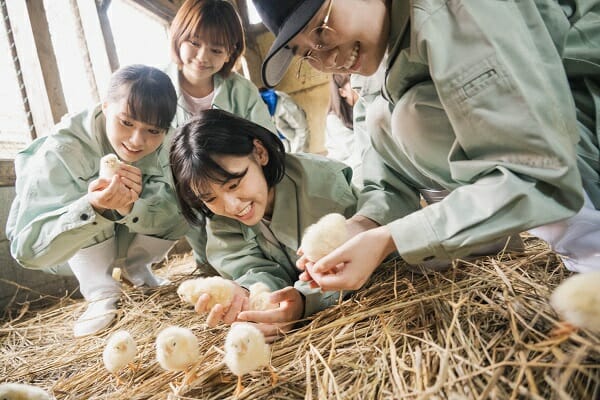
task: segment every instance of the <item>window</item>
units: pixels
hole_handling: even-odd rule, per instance
[[[114,0],[109,2],[62,0],[40,0],[36,1],[0,1],[0,73],[3,78],[0,88],[0,159],[11,160],[17,152],[34,138],[46,135],[65,113],[78,112],[97,103],[105,92],[111,72],[120,65],[143,63],[161,68],[166,66],[170,60],[167,33],[168,21],[174,14],[173,5],[163,8],[155,8],[157,15],[152,14],[141,7],[142,0]],[[146,43],[153,43],[149,49]]]
[[[168,24],[132,3],[124,0],[113,0],[108,10],[108,17],[110,21],[119,61],[121,66],[139,63],[153,66],[162,69],[170,62],[168,32]],[[146,44],[152,43],[151,48]]]
[[[13,45],[12,34],[12,30],[6,25],[4,17],[0,23],[0,73],[3,77],[0,87],[0,159],[10,159],[18,149],[24,146],[29,140],[29,125],[22,97],[20,91],[22,85],[22,81],[17,74],[15,62],[19,62],[14,57],[12,50]]]

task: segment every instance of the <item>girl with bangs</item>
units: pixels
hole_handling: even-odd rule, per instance
[[[276,129],[256,86],[244,77],[233,71],[246,48],[241,20],[233,5],[226,0],[187,0],[180,7],[170,27],[172,64],[166,71],[174,84],[177,94],[177,111],[172,126],[178,127],[203,110],[215,108],[227,111],[256,123],[275,133]],[[215,273],[207,264],[205,247],[206,243],[206,232],[203,222],[187,233],[187,238],[194,251],[196,261],[202,272],[209,274]],[[166,148],[162,155],[164,165],[168,165],[168,152]]]
[[[16,174],[16,195],[9,214],[6,232],[11,244],[11,255],[24,267],[52,273],[73,273],[79,282],[81,294],[88,302],[87,309],[74,325],[75,337],[94,334],[109,326],[116,316],[121,286],[112,277],[112,267],[120,267],[124,278],[134,285],[155,287],[169,282],[152,274],[151,265],[163,259],[176,240],[185,234],[187,226],[176,205],[176,199],[158,158],[158,154],[175,113],[177,96],[169,77],[158,69],[140,65],[133,65],[120,69],[112,75],[105,102],[83,112],[65,116],[49,135],[37,139],[18,154],[15,160]],[[111,152],[121,160],[112,178],[99,176],[101,158]]]
[[[321,292],[298,280],[299,271],[294,266],[299,257],[297,252],[305,229],[326,214],[336,212],[348,217],[354,214],[357,199],[355,188],[351,185],[352,169],[344,164],[321,156],[301,153],[285,153],[283,145],[276,136],[261,126],[221,110],[206,110],[180,128],[171,146],[170,157],[176,191],[184,217],[194,226],[207,219],[208,240],[207,249],[208,259],[223,277],[232,279],[237,285],[233,303],[226,309],[220,305],[207,309],[208,298],[201,296],[196,305],[196,312],[208,312],[207,322],[210,327],[222,322],[230,324],[237,320],[256,322],[269,341],[276,339],[279,333],[290,329],[293,322],[338,302],[339,292]],[[279,305],[275,309],[264,311],[247,311],[248,287],[261,281],[273,291],[269,302]]]

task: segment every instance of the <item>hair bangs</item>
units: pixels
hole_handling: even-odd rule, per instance
[[[129,92],[127,96],[127,111],[129,116],[138,121],[163,129],[168,129],[175,113],[176,103],[168,92],[163,91],[159,86],[145,80],[138,80],[131,83]]]

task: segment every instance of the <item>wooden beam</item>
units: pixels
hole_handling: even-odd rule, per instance
[[[111,74],[113,71],[110,57],[107,43],[101,23],[100,12],[95,2],[87,0],[71,0],[77,6],[74,6],[75,14],[79,16],[79,24],[83,35],[80,35],[80,45],[89,62],[86,65],[86,72],[94,92],[95,101],[99,101],[106,92]],[[112,32],[109,37],[112,39]],[[114,40],[111,45],[114,47]]]
[[[107,14],[108,8],[111,4],[111,0],[96,0],[96,7],[104,42],[104,48],[105,48],[111,72],[116,71],[120,65],[110,22]]]
[[[9,186],[14,186],[15,182],[15,175],[14,160],[0,159],[0,187]]]
[[[24,1],[6,1],[6,9],[11,23],[16,50],[22,70],[23,80],[28,99],[37,136],[46,135],[54,125],[67,112],[67,108],[58,71],[58,67],[52,45],[43,3],[39,0],[28,0]]]
[[[130,0],[131,2],[136,4],[156,16],[160,19],[164,21],[168,24],[170,24],[178,10],[184,0]]]

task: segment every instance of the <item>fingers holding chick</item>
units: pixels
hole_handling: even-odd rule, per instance
[[[121,183],[127,188],[134,192],[138,197],[141,193],[142,189],[142,173],[140,169],[134,166],[125,163],[121,163],[118,173],[121,179]]]

